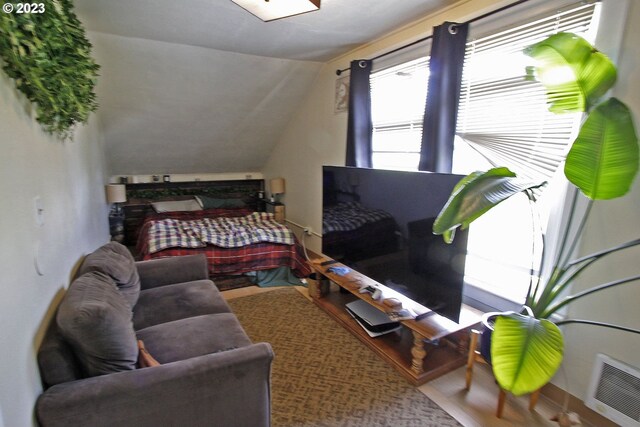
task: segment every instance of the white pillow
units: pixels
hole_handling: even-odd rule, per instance
[[[171,201],[155,202],[151,203],[154,210],[158,213],[170,212],[179,211],[198,211],[203,209],[198,202],[194,199],[188,199],[190,200],[176,201]]]

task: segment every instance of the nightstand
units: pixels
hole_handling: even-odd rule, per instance
[[[272,202],[268,200],[264,200],[265,206],[265,211],[268,213],[273,213],[277,222],[281,223],[285,223],[285,205],[279,202]]]
[[[124,215],[122,212],[118,213],[113,212],[109,214],[109,225],[111,240],[116,241],[120,243],[124,243],[125,238],[124,227]]]

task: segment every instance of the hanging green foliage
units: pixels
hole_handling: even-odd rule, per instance
[[[20,10],[21,3],[11,3],[12,7],[0,13],[0,55],[4,61],[3,68],[9,77],[15,80],[16,86],[36,106],[37,120],[47,132],[55,134],[64,139],[70,137],[74,126],[79,123],[86,123],[91,112],[97,109],[96,96],[94,92],[99,68],[91,56],[91,44],[86,38],[84,28],[73,11],[73,6],[70,0],[43,0],[27,14],[24,9]]]

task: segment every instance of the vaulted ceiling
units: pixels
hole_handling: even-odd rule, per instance
[[[110,174],[189,173],[259,171],[299,104],[306,96],[323,63],[458,0],[413,0],[391,1],[353,0],[323,0],[320,11],[264,23],[229,0],[108,0],[75,0],[76,12],[85,25],[94,47],[94,53],[102,68],[97,90],[100,107],[98,113],[104,132]]]

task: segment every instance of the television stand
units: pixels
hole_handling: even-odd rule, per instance
[[[460,322],[456,323],[438,314],[428,311],[425,307],[389,288],[353,270],[342,277],[327,270],[333,266],[345,266],[339,263],[322,264],[327,258],[312,261],[311,265],[317,273],[320,280],[309,284],[309,293],[315,303],[372,350],[386,361],[414,385],[420,385],[451,371],[465,365],[468,352],[469,338],[469,331],[480,322],[482,313],[467,306],[463,305],[460,316]],[[397,332],[371,338],[347,312],[344,306],[358,298],[364,300],[383,311],[387,308],[380,302],[372,299],[369,293],[360,294],[359,290],[362,285],[371,285],[381,290],[385,298],[393,297],[399,299],[405,308],[409,308],[420,314],[424,314],[421,319],[400,321],[403,327]],[[348,292],[344,293],[330,287],[330,281]]]

